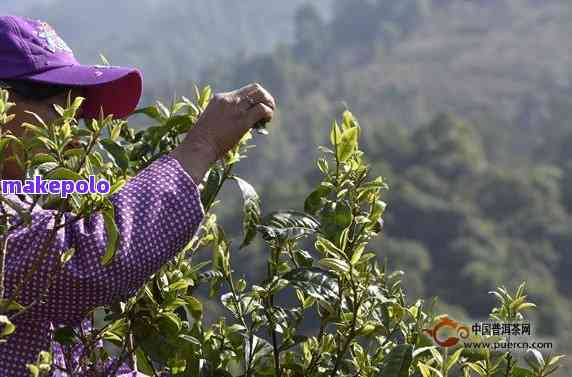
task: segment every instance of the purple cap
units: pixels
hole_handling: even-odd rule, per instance
[[[82,65],[77,61],[68,45],[60,38],[52,27],[46,23],[38,20],[14,16],[0,16],[0,79],[18,79],[38,82],[85,88],[85,95],[86,99],[83,105],[83,113],[85,118],[97,118],[102,107],[105,115],[113,114],[115,118],[123,118],[130,114],[136,107],[140,99],[142,91],[142,75],[138,69],[111,66],[91,65]]]

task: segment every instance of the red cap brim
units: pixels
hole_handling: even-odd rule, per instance
[[[134,111],[138,104],[142,93],[142,74],[138,69],[109,66],[95,66],[73,65],[53,69],[36,74],[23,76],[17,78],[38,82],[85,88],[85,94],[86,100],[82,107],[84,118],[99,118],[101,108],[105,116],[113,114],[115,118],[125,118]]]

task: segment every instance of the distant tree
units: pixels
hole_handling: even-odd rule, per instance
[[[321,62],[329,43],[329,34],[325,23],[316,7],[309,3],[300,8],[295,15],[295,43],[293,48],[295,57],[303,60],[314,66]]]
[[[486,164],[486,160],[480,138],[475,129],[448,114],[443,114],[438,116],[426,127],[421,128],[412,136],[417,146],[416,161],[422,161],[439,175],[444,178],[454,180],[464,175],[474,174],[482,170]]]

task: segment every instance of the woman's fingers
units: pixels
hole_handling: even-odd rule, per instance
[[[267,90],[258,84],[254,84],[254,87],[247,92],[247,96],[253,99],[257,103],[262,103],[266,104],[269,108],[275,109],[276,107],[275,99],[273,97]]]
[[[276,109],[276,103],[274,98],[267,90],[257,83],[253,83],[241,88],[237,90],[233,93],[239,100],[239,106],[243,111],[248,109],[259,103],[263,103],[272,109]]]
[[[274,111],[273,109],[264,103],[258,103],[248,110],[248,113],[246,114],[249,124],[253,126],[260,121],[269,121],[272,119]]]
[[[187,166],[194,166],[195,174],[200,175],[204,172],[204,167],[222,157],[240,141],[244,134],[260,121],[268,121],[272,119],[276,104],[274,99],[267,90],[258,84],[250,84],[240,89],[229,92],[215,94],[193,128],[189,132],[182,146],[178,146],[176,155],[182,160],[186,160]],[[192,159],[196,159],[193,165]]]

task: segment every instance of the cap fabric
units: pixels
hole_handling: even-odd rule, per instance
[[[86,100],[83,105],[83,113],[85,118],[98,118],[102,108],[104,115],[113,114],[115,118],[123,118],[130,114],[136,107],[140,99],[142,91],[142,75],[139,70],[132,68],[96,65],[82,65],[77,61],[68,45],[60,38],[52,27],[45,22],[17,16],[0,16],[0,79],[14,79],[84,88]]]

